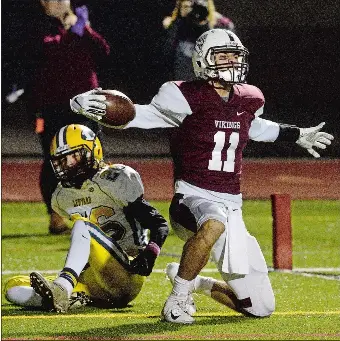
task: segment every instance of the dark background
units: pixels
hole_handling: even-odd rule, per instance
[[[236,32],[250,52],[250,71],[248,83],[258,86],[264,93],[266,100],[264,118],[305,127],[316,125],[323,121],[327,123],[324,130],[335,135],[336,140],[328,150],[320,153],[327,157],[340,157],[340,103],[339,99],[340,79],[340,55],[339,51],[340,23],[340,1],[292,0],[263,1],[252,2],[244,0],[233,1],[227,0],[215,0],[216,10],[232,19],[236,27]],[[104,36],[111,46],[111,56],[100,71],[101,85],[105,88],[115,88],[126,93],[136,103],[148,103],[161,85],[167,78],[161,54],[163,32],[161,23],[164,16],[170,14],[175,2],[168,0],[90,0],[86,2],[90,10],[90,20],[93,27]],[[1,2],[2,26],[2,155],[39,155],[39,145],[34,142],[33,125],[25,109],[24,97],[10,106],[4,101],[4,97],[9,91],[15,75],[21,71],[17,62],[20,48],[34,25],[40,25],[36,21],[37,7],[32,0],[7,0]],[[128,131],[111,131],[107,134],[110,145],[109,153],[117,155],[168,155],[167,137],[169,130],[142,131],[137,129]],[[264,156],[302,157],[310,155],[298,147],[284,144],[267,144],[250,142],[245,155],[251,157]],[[31,151],[24,147],[30,145],[27,139],[32,139]],[[143,144],[143,148],[138,148],[138,144]],[[26,141],[17,141],[25,137]]]

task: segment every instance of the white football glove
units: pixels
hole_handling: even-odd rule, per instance
[[[104,102],[107,98],[103,95],[96,95],[95,92],[102,90],[101,88],[96,88],[90,91],[74,96],[70,101],[70,106],[72,111],[78,114],[80,114],[99,122],[106,113],[106,105]]]
[[[325,124],[325,122],[323,122],[318,125],[319,126],[307,128],[300,128],[300,135],[296,143],[307,150],[308,152],[316,158],[320,158],[320,154],[312,148],[315,147],[322,149],[326,149],[327,145],[330,145],[332,140],[334,139],[333,135],[323,132],[319,132]]]

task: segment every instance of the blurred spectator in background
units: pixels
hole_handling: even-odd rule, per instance
[[[166,31],[164,50],[165,57],[169,68],[169,79],[174,79],[190,81],[195,79],[192,63],[192,55],[196,39],[203,33],[208,30],[214,28],[225,28],[230,30],[234,30],[234,24],[230,19],[217,12],[213,0],[177,0],[176,5],[171,15],[164,18],[163,25]]]
[[[22,55],[26,59],[24,83],[18,86],[19,90],[24,87],[28,108],[28,112],[34,115],[36,132],[40,138],[44,158],[40,176],[40,189],[50,217],[49,233],[57,234],[66,231],[64,220],[51,209],[51,196],[56,187],[57,182],[49,161],[50,142],[55,134],[61,127],[73,123],[79,123],[89,127],[98,134],[101,134],[99,126],[91,120],[79,119],[79,115],[73,114],[69,107],[69,99],[80,92],[89,90],[100,86],[97,74],[98,69],[109,53],[109,46],[103,37],[90,27],[87,7],[78,2],[72,4],[70,0],[39,0],[42,7],[41,19],[34,27],[31,38],[25,45]],[[16,88],[7,98],[7,102],[14,102],[18,94]]]
[[[93,26],[104,36],[111,46],[114,46],[115,51],[110,57],[110,62],[101,75],[101,80],[112,88],[118,88],[131,97],[138,100],[143,103],[149,102],[161,84],[168,80],[167,74],[164,69],[163,44],[164,31],[162,23],[163,17],[173,9],[170,5],[165,10],[164,0],[114,0],[92,1],[88,1],[88,5],[91,15],[91,21]],[[147,88],[144,84],[148,84]]]

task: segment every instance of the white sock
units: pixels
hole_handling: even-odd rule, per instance
[[[177,295],[184,296],[186,296],[190,293],[188,292],[192,292],[194,288],[194,280],[190,281],[180,278],[177,274],[174,279],[173,289],[172,290],[172,294]]]
[[[90,253],[90,245],[91,237],[87,227],[84,221],[80,220],[76,221],[72,229],[71,242],[64,268],[65,272],[62,271],[61,273],[64,277],[58,277],[54,282],[59,284],[65,288],[66,288],[68,293],[70,297],[76,283],[81,272],[84,268],[88,261]]]
[[[214,283],[218,281],[215,279],[214,278],[201,276],[200,275],[196,277],[194,284],[194,288],[195,292],[204,294],[205,295],[211,297],[211,291],[214,284]]]
[[[66,279],[62,277],[58,277],[55,281],[54,279],[54,283],[58,284],[67,290],[68,296],[69,297],[71,297],[72,291],[73,293],[74,286]]]
[[[209,277],[206,277],[198,275],[195,279],[194,282],[194,286],[189,290],[192,291],[197,292],[205,295],[211,297],[211,291],[214,284],[217,280],[213,278]],[[178,277],[181,281],[185,281],[177,276],[177,273],[179,268],[179,264],[175,262],[167,264],[166,272],[168,276],[173,284],[174,287],[175,285],[175,278]],[[176,291],[180,290],[181,289],[176,289]]]
[[[78,220],[74,225],[72,229],[71,242],[64,268],[71,268],[75,273],[79,276],[81,272],[87,263],[89,258],[90,252],[90,245],[91,237],[87,227],[84,221]]]
[[[15,286],[7,290],[5,296],[8,301],[17,305],[24,306],[37,307],[41,307],[42,305],[42,297],[36,293],[32,287],[24,286]]]

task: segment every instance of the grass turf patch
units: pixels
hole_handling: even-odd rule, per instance
[[[196,323],[191,326],[174,325],[160,321],[159,317],[163,304],[171,290],[171,285],[162,271],[168,262],[179,260],[183,244],[171,231],[155,264],[156,271],[148,277],[140,294],[126,309],[99,309],[87,307],[62,315],[20,308],[9,304],[2,294],[2,339],[61,339],[65,340],[134,339],[147,340],[158,339],[272,339],[285,340],[310,339],[340,339],[340,281],[315,277],[306,277],[298,274],[273,272],[269,274],[276,297],[276,312],[269,318],[262,319],[246,318],[228,309],[209,298],[199,295],[194,296],[198,309]],[[39,203],[2,203],[2,285],[11,276],[20,273],[28,274],[30,270],[60,270],[64,263],[69,243],[69,236],[52,236],[47,233],[48,219],[44,205]],[[293,267],[306,268],[339,268],[339,245],[340,203],[335,201],[292,201],[293,248]],[[264,253],[268,266],[272,266],[272,222],[270,201],[245,201],[243,209],[245,222],[248,229],[258,240]],[[152,202],[168,220],[168,202]],[[219,279],[219,273],[212,272],[205,274]],[[214,266],[210,261],[205,268],[214,270]],[[323,274],[335,274],[326,270]]]

